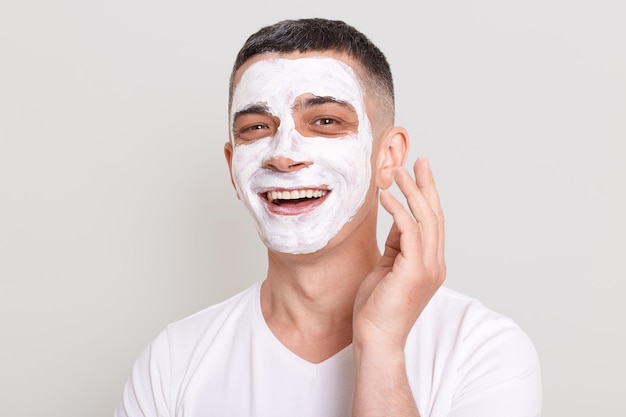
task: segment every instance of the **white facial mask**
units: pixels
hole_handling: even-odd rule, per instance
[[[252,65],[245,71],[234,92],[231,109],[231,142],[234,116],[238,111],[260,104],[266,106],[274,117],[280,119],[280,125],[274,136],[262,138],[250,143],[233,145],[232,173],[238,194],[255,219],[258,232],[264,243],[274,251],[293,254],[311,253],[322,249],[355,215],[363,203],[370,185],[372,140],[371,126],[366,112],[361,85],[350,67],[341,61],[331,58],[264,59]],[[308,93],[321,97],[330,97],[350,104],[356,111],[358,118],[358,133],[339,138],[304,137],[296,129],[292,114],[294,99]],[[271,190],[299,190],[303,189],[326,189],[330,191],[314,209],[302,214],[293,215],[275,210],[264,196]],[[294,161],[311,163],[307,167],[291,172],[283,172],[264,167],[265,161],[278,156],[289,158]]]

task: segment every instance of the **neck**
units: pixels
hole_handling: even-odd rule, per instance
[[[277,338],[287,347],[303,359],[316,363],[325,360],[350,344],[352,340],[352,317],[354,301],[359,286],[374,267],[380,257],[374,231],[370,230],[367,239],[350,240],[362,243],[340,245],[308,255],[292,255],[269,252],[268,274],[261,291],[261,305],[264,317],[268,325]]]

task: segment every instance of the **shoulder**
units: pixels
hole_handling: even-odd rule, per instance
[[[133,367],[132,375],[125,386],[123,399],[116,415],[170,415],[176,401],[175,394],[186,376],[191,375],[201,361],[205,351],[212,345],[219,335],[235,335],[240,323],[249,322],[248,315],[256,305],[259,283],[256,284],[224,301],[170,324],[156,336],[138,357]]]
[[[257,282],[246,289],[221,302],[217,303],[184,318],[176,321],[169,324],[163,332],[168,335],[169,339],[180,337],[191,336],[196,337],[201,334],[217,330],[229,322],[235,322],[251,312],[255,307],[258,302],[259,292],[261,283]]]
[[[229,334],[233,335],[242,323],[250,322],[249,318],[254,312],[258,298],[260,284],[258,281],[246,289],[221,302],[215,304],[188,316],[168,324],[152,341],[147,347],[143,355],[147,355],[153,360],[164,360],[169,361],[171,357],[186,358],[201,345],[207,345],[219,335]]]
[[[503,328],[519,328],[513,320],[485,306],[478,299],[458,292],[447,287],[441,287],[433,297],[425,311],[425,320],[434,321],[440,323],[446,323],[446,327],[457,326],[460,330],[473,331],[479,330],[482,328],[493,330]]]
[[[522,413],[519,415],[534,415],[541,407],[541,375],[539,359],[534,345],[527,333],[512,319],[486,307],[478,300],[442,286],[433,298],[416,324],[414,339],[430,339],[424,347],[424,341],[415,346],[427,351],[449,371],[449,381],[455,381],[451,400],[459,410],[473,410],[478,412],[461,415],[480,415],[486,404],[480,398],[488,398],[489,407],[503,411],[512,409],[529,410],[527,414]]]
[[[470,356],[481,351],[500,348],[507,350],[509,355],[516,354],[536,358],[535,348],[529,337],[524,331],[514,320],[483,305],[478,299],[465,295],[446,287],[441,287],[424,311],[424,322],[418,324],[427,328],[434,334],[440,334],[443,339],[454,339],[454,344],[459,354],[464,354]]]
[[[172,367],[178,369],[184,369],[201,360],[204,351],[215,346],[217,341],[222,344],[228,344],[247,326],[251,326],[251,318],[257,306],[260,283],[255,283],[247,289],[221,302],[208,307],[184,318],[171,323],[156,336],[143,352],[141,356],[150,366],[163,368],[163,374],[169,373]]]

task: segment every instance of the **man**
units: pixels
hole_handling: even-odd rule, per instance
[[[268,270],[265,279],[230,299],[168,326],[139,357],[115,416],[291,416],[445,416],[466,417],[540,416],[541,390],[539,363],[532,343],[512,321],[489,310],[476,301],[441,286],[446,272],[444,257],[444,219],[428,161],[422,158],[414,163],[415,181],[403,167],[409,144],[407,131],[394,125],[393,84],[389,66],[383,54],[360,32],[340,21],[307,19],[281,22],[253,33],[239,53],[231,77],[229,108],[231,136],[224,149],[236,194],[254,217],[260,237],[268,249]],[[394,220],[382,256],[377,246],[376,229],[378,201]],[[386,190],[395,182],[406,199],[408,210]]]

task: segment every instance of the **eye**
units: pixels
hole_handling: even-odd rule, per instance
[[[233,127],[233,132],[235,143],[244,143],[253,141],[274,135],[279,123],[277,119],[267,114],[245,114],[237,117]]]
[[[338,123],[338,121],[332,118],[326,117],[325,117],[313,121],[313,124],[324,126],[327,126]]]
[[[245,128],[241,129],[241,132],[252,131],[259,130],[268,129],[270,128],[266,125],[262,124],[257,124],[252,126],[244,127]]]
[[[262,123],[253,123],[251,124],[244,125],[234,131],[234,138],[237,143],[245,143],[273,135],[273,129],[269,125]]]
[[[308,137],[340,138],[358,132],[358,116],[353,106],[347,103],[338,101],[331,98],[323,97],[316,97],[310,98],[304,97],[302,101],[301,105],[295,107],[292,113],[297,129],[303,136]]]
[[[348,122],[342,117],[338,117],[339,115],[334,114],[332,115],[316,115],[310,118],[308,123],[299,125],[298,129],[304,136],[315,137],[313,136],[330,137],[341,137],[357,131],[358,127],[358,122]]]

